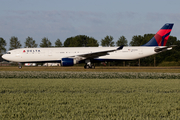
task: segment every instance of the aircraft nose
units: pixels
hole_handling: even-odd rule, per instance
[[[2,55],[2,58],[5,59],[6,57],[5,56],[7,55]]]
[[[2,55],[3,60],[4,59],[4,55]]]

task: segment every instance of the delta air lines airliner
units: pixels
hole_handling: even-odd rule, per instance
[[[69,47],[49,48],[23,48],[11,50],[2,56],[5,60],[21,63],[18,68],[22,68],[21,64],[24,63],[41,63],[50,62],[61,63],[61,66],[72,66],[79,63],[85,63],[84,68],[95,68],[94,64],[92,63],[99,62],[110,61],[129,60],[133,60],[149,56],[160,53],[161,52],[172,49],[173,46],[165,46],[170,35],[172,28],[174,24],[168,23],[167,23],[155,34],[153,38],[152,38],[145,44],[141,46],[135,46],[129,47],[129,46],[111,47]]]

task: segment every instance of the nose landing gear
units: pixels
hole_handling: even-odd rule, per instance
[[[22,64],[20,63],[18,63],[18,68],[21,69],[22,68]]]

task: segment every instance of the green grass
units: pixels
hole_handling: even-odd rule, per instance
[[[180,119],[180,79],[0,79],[0,118],[3,119],[69,119],[134,119],[176,119]]]
[[[0,78],[9,78],[30,79],[180,79],[180,73],[155,73],[137,72],[63,72],[57,71],[59,72],[54,71],[48,72],[50,71],[39,71],[41,72],[35,71],[1,71],[0,74]]]

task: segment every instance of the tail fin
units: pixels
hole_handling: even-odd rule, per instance
[[[149,41],[145,44],[142,46],[165,46],[169,37],[171,31],[174,24],[170,23],[165,24],[156,34],[155,34],[153,38],[152,37],[150,41]]]

